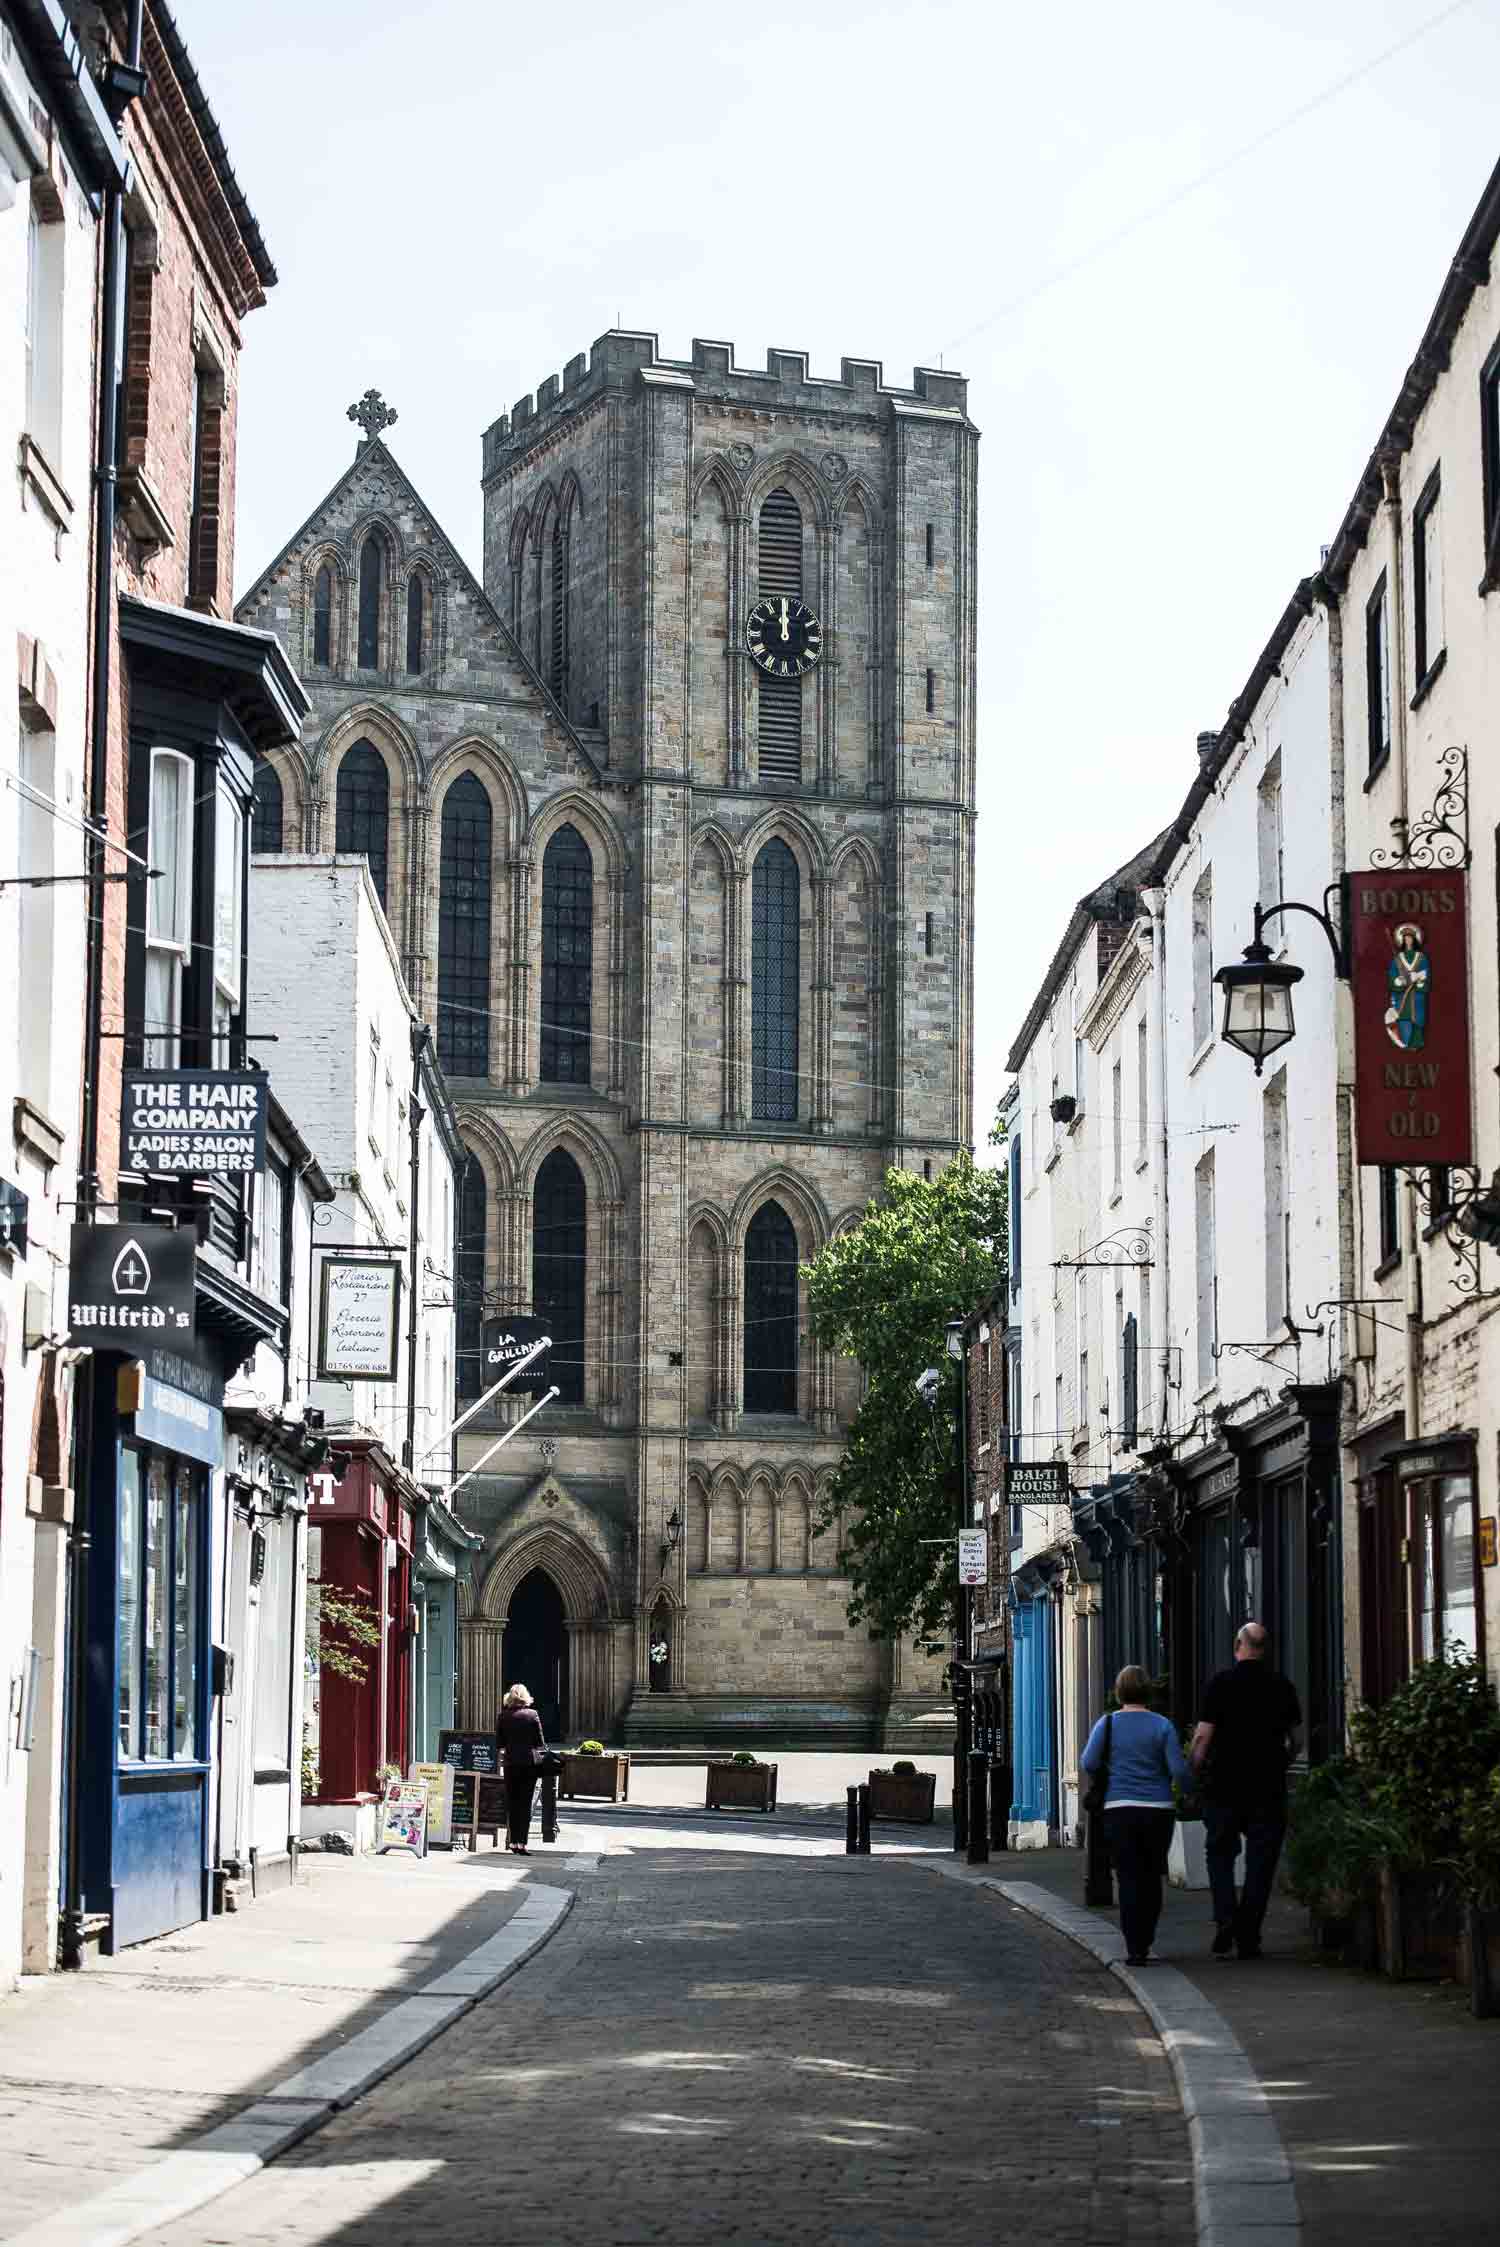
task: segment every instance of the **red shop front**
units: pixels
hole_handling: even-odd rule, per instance
[[[373,1645],[322,1622],[323,1652],[330,1640],[354,1657],[364,1674],[345,1676],[320,1657],[315,1684],[317,1791],[308,1798],[326,1809],[356,1805],[379,1794],[382,1767],[395,1766],[404,1773],[410,1757],[411,1664],[417,1623],[412,1601],[414,1507],[421,1494],[374,1438],[334,1438],[330,1475],[317,1478],[315,1501],[309,1508],[309,1612],[322,1611],[318,1593],[326,1588],[353,1602],[376,1635]]]

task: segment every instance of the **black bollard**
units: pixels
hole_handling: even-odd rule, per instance
[[[990,1768],[990,1830],[992,1851],[1003,1854],[1008,1850],[1009,1812],[1012,1799],[1012,1772],[1009,1763],[992,1761]]]
[[[857,1853],[866,1854],[871,1853],[870,1812],[870,1792],[868,1782],[858,1784],[857,1791]]]
[[[555,1773],[545,1772],[541,1781],[541,1837],[544,1844],[556,1842],[558,1828],[557,1811],[557,1777]]]
[[[850,1784],[846,1791],[847,1798],[846,1815],[846,1854],[859,1854],[858,1811],[858,1785]]]
[[[976,1748],[969,1756],[967,1777],[968,1797],[967,1839],[967,1863],[982,1864],[989,1862],[990,1846],[988,1792],[988,1757]]]
[[[1102,1814],[1085,1814],[1085,1904],[1092,1906],[1111,1906],[1114,1900],[1110,1860],[1104,1841]]]

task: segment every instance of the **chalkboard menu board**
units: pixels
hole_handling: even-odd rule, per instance
[[[497,1743],[493,1732],[442,1731],[439,1735],[439,1760],[465,1772],[494,1773],[498,1768]]]

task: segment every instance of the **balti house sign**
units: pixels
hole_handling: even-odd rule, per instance
[[[1420,875],[1399,869],[1351,873],[1348,880],[1355,1019],[1359,1159],[1364,1165],[1465,1165],[1472,1160],[1467,953],[1466,872],[1459,870]]]

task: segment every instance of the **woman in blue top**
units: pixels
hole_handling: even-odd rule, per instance
[[[1150,1681],[1144,1668],[1132,1665],[1121,1670],[1114,1686],[1120,1709],[1096,1721],[1080,1761],[1091,1777],[1107,1764],[1108,1776],[1103,1825],[1104,1839],[1118,1878],[1121,1924],[1131,1965],[1146,1964],[1162,1908],[1162,1887],[1174,1821],[1172,1782],[1188,1782],[1189,1768],[1172,1723],[1145,1707]]]

